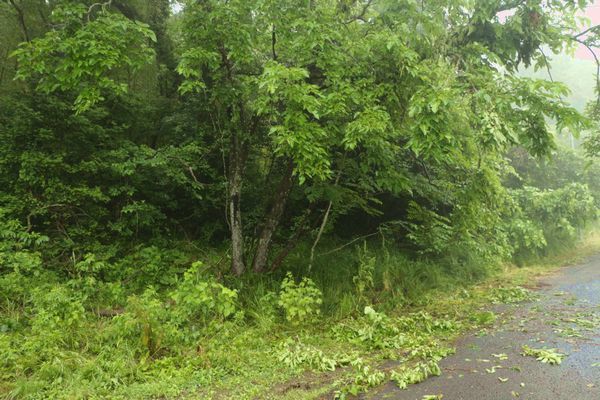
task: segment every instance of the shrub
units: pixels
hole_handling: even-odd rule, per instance
[[[577,233],[590,222],[597,218],[597,211],[594,200],[586,184],[573,183],[558,189],[541,190],[531,187],[510,191],[517,208],[511,217],[508,226],[514,248],[514,254],[517,261],[534,256],[544,255],[548,249],[571,243],[577,238]]]
[[[206,324],[213,319],[222,320],[233,315],[237,309],[237,302],[238,294],[236,290],[230,289],[215,281],[213,277],[203,275],[201,270],[204,265],[200,262],[195,262],[184,274],[183,281],[170,293],[170,297],[175,303],[173,311],[175,317],[179,323],[192,322],[190,323],[199,322]]]
[[[529,220],[524,220],[519,218],[512,221],[509,225],[509,234],[513,248],[513,257],[518,262],[534,255],[546,248],[547,244],[543,230],[533,222]]]
[[[2,210],[0,208],[0,272],[22,272],[28,274],[39,274],[42,261],[39,253],[35,251],[36,247],[48,241],[48,237],[31,232],[28,232],[17,220],[4,220]]]
[[[295,325],[305,322],[313,321],[320,313],[320,307],[323,301],[321,292],[310,278],[305,277],[298,283],[296,283],[292,274],[289,271],[281,284],[278,304],[284,311],[287,320]]]
[[[115,317],[108,331],[109,339],[116,343],[125,340],[133,342],[138,354],[143,358],[155,358],[160,356],[170,348],[170,344],[177,342],[181,337],[181,333],[170,320],[171,316],[162,300],[153,288],[149,288],[140,296],[135,295],[128,298],[124,313]]]

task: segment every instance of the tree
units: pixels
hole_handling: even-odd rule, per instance
[[[510,145],[521,142],[536,155],[544,155],[552,145],[552,137],[545,124],[546,115],[568,125],[578,125],[579,115],[559,100],[566,88],[547,82],[519,79],[512,73],[520,63],[543,62],[540,45],[562,46],[565,42],[561,34],[551,32],[553,24],[570,22],[578,8],[574,4],[554,2],[555,9],[546,12],[540,3],[479,2],[472,6],[458,2],[428,2],[426,6],[405,2],[369,1],[365,2],[293,1],[210,1],[186,3],[184,25],[186,48],[178,68],[186,79],[181,88],[183,93],[199,92],[205,99],[203,114],[218,130],[229,159],[227,171],[229,214],[232,236],[232,266],[237,275],[244,271],[243,227],[241,217],[242,189],[248,160],[260,160],[263,154],[274,154],[272,162],[278,168],[280,180],[266,211],[253,262],[255,272],[265,268],[269,247],[295,178],[301,187],[316,189],[326,183],[330,191],[342,187],[353,200],[353,206],[368,206],[360,197],[370,198],[377,192],[409,193],[415,189],[415,167],[422,169],[417,175],[428,174],[428,169],[481,169],[484,156],[494,160]],[[503,23],[498,20],[497,12],[510,9],[517,11]],[[558,7],[564,16],[557,20]]]
[[[584,123],[580,115],[561,100],[567,90],[561,84],[519,77],[514,73],[520,64],[544,66],[547,62],[542,46],[557,50],[573,42],[562,30],[574,28],[576,14],[587,3],[564,1],[432,1],[424,2],[376,0],[349,1],[319,0],[207,0],[187,2],[177,21],[182,43],[179,64],[181,102],[194,125],[184,143],[203,150],[211,171],[223,170],[223,177],[207,174],[212,186],[210,196],[219,196],[223,185],[231,243],[232,272],[240,276],[250,261],[255,272],[265,272],[279,228],[295,229],[291,221],[309,214],[323,216],[308,223],[319,227],[313,249],[327,225],[333,225],[340,215],[358,210],[381,216],[382,194],[392,196],[408,219],[426,216],[449,223],[452,234],[473,244],[494,236],[493,221],[482,227],[481,218],[499,218],[502,167],[504,151],[518,143],[537,157],[548,155],[554,144],[547,120],[576,129]],[[61,27],[23,44],[16,54],[20,67],[18,76],[45,93],[73,93],[75,109],[82,114],[90,111],[110,93],[121,97],[126,90],[124,71],[139,68],[150,59],[154,34],[149,28],[126,17],[132,15],[123,4],[110,2],[94,5],[66,2],[52,13]],[[164,26],[159,23],[153,28],[164,36]],[[502,19],[497,14],[509,10],[512,14]],[[299,223],[298,233],[308,230]]]

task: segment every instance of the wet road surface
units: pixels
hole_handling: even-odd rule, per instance
[[[600,255],[596,255],[583,264],[564,268],[550,276],[540,279],[539,301],[504,308],[498,318],[507,321],[484,335],[472,335],[456,342],[456,354],[441,361],[442,375],[400,391],[392,382],[372,398],[396,400],[420,400],[429,395],[442,395],[444,400],[600,400]],[[568,355],[560,365],[549,365],[521,354],[523,344],[535,348],[553,348]]]

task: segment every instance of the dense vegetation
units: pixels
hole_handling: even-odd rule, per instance
[[[527,296],[516,289],[500,289],[477,297],[465,289],[508,264],[522,265],[573,245],[597,216],[600,203],[600,167],[592,162],[598,152],[598,103],[592,102],[584,116],[564,100],[570,91],[562,83],[519,75],[519,67],[551,68],[551,52],[570,51],[578,41],[593,46],[597,29],[580,36],[577,16],[588,1],[247,0],[151,1],[6,0],[0,2],[0,255],[0,393],[10,398],[175,398],[268,396],[274,385],[308,370],[325,371],[347,366],[357,372],[350,381],[342,377],[330,386],[343,396],[383,382],[387,375],[373,370],[370,355],[418,362],[389,375],[402,387],[438,373],[437,360],[450,352],[441,342],[473,325],[484,325],[494,317],[477,309],[486,300]],[[576,135],[586,130],[586,154],[557,144],[556,131]],[[431,292],[444,290],[446,302],[433,302]],[[419,308],[434,303],[435,316]]]

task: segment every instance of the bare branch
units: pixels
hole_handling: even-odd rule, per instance
[[[586,35],[586,34],[591,32],[596,33],[595,31],[598,30],[600,30],[600,25],[595,25],[573,36],[573,38],[579,38],[582,36]]]
[[[315,255],[315,250],[318,244],[323,233],[325,227],[327,223],[330,212],[333,204],[333,200],[330,200],[328,206],[326,210],[316,238],[311,248],[311,254],[308,268],[309,272],[312,268]],[[341,174],[340,172],[336,178],[334,186],[338,185]]]
[[[554,81],[551,71],[551,68],[547,57],[543,50],[540,48],[539,47],[540,54],[541,52],[543,59],[544,57],[545,68],[546,66],[547,73],[551,82],[555,82]]]
[[[374,232],[364,235],[357,237],[346,243],[341,246],[338,247],[326,252],[318,254],[321,255],[321,256],[331,254],[340,250],[356,242],[381,233],[381,230],[376,230],[378,231]]]
[[[372,4],[374,0],[367,0],[365,4],[363,6],[359,14],[357,14],[353,16],[348,20],[344,23],[348,24],[357,20],[359,20],[364,21],[364,17],[366,14],[369,8]]]
[[[586,47],[589,52],[590,52],[594,59],[596,64],[596,89],[599,94],[598,98],[597,99],[597,103],[600,104],[600,60],[596,54],[593,48],[583,40],[580,40],[580,39],[576,37],[572,37],[571,39],[580,44]]]
[[[103,11],[107,10],[105,9],[111,6],[112,2],[112,0],[109,0],[103,3],[94,3],[88,8],[87,15],[88,23],[92,12],[95,7],[101,7]]]
[[[504,11],[507,11],[515,8],[526,3],[526,0],[516,0],[514,1],[509,1],[504,4],[502,4],[497,8],[496,13]]]

